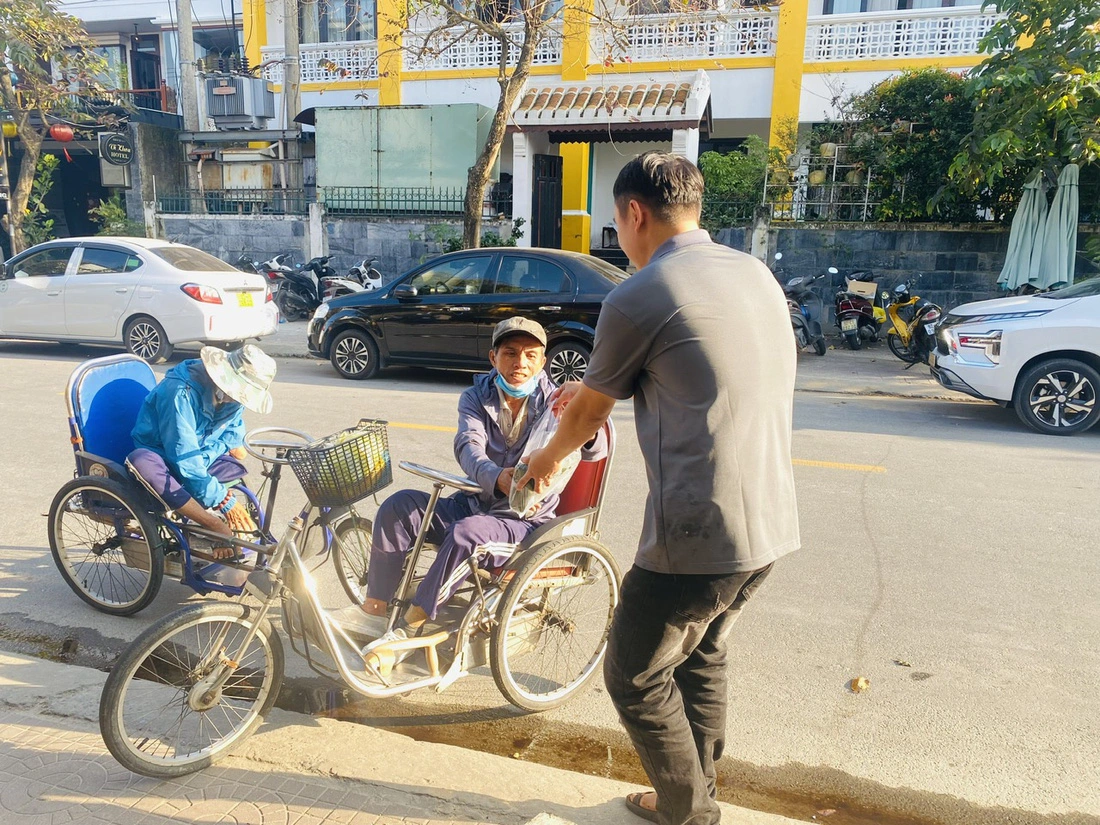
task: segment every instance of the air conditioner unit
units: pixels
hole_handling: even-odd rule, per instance
[[[261,78],[237,75],[218,74],[205,77],[207,113],[213,120],[216,128],[221,130],[262,129],[267,128],[267,121],[274,117],[274,97],[273,84]]]

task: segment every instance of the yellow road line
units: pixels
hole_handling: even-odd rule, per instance
[[[803,459],[793,459],[792,463],[797,466],[805,466],[856,472],[879,473],[885,473],[887,468],[876,465],[871,465],[844,463]],[[457,428],[453,427],[390,421],[389,426],[393,428],[444,432],[453,433],[457,432]]]
[[[388,425],[393,428],[419,430],[435,431],[453,433],[457,432],[457,428],[444,426],[397,422],[389,421]]]
[[[886,473],[886,468],[878,465],[870,465],[843,463],[824,461],[801,459],[793,459],[792,463],[797,466],[806,466],[857,472],[876,473]]]

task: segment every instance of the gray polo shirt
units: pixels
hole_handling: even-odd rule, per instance
[[[712,242],[706,230],[695,230],[675,236],[657,249],[649,264],[614,289],[603,302],[590,363],[583,382],[592,389],[617,399],[633,397],[638,438],[650,485],[636,565],[656,573],[717,574],[744,572],[762,568],[800,545],[791,454],[792,416],[796,348],[784,294],[770,271],[755,258]]]

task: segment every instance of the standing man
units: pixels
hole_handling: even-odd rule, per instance
[[[699,226],[704,182],[698,169],[688,159],[651,151],[626,164],[613,185],[619,245],[640,270],[610,293],[603,303],[590,364],[582,385],[563,386],[558,403],[567,405],[557,434],[545,449],[530,455],[528,474],[541,489],[558,462],[600,428],[617,400],[633,397],[638,438],[646,468],[649,490],[636,562],[625,578],[611,630],[604,670],[607,689],[655,790],[626,797],[633,813],[662,825],[715,825],[722,820],[716,797],[716,763],[724,750],[727,700],[726,641],[740,610],[765,579],[777,559],[800,546],[791,456],[792,415],[796,349],[783,292],[766,266],[751,257],[715,243]]]

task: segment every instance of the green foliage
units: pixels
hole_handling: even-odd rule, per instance
[[[425,229],[425,239],[438,245],[444,253],[459,251],[465,248],[462,240],[462,236],[456,227],[450,224],[434,224]],[[522,228],[525,223],[524,218],[516,218],[513,222],[511,233],[506,239],[493,230],[485,231],[481,237],[480,247],[515,247],[523,234]]]
[[[782,151],[778,148],[770,149],[762,138],[754,135],[748,137],[739,149],[725,154],[712,151],[703,153],[699,158],[699,166],[705,181],[702,226],[712,230],[746,223],[751,220],[754,208],[763,201],[766,176],[769,166],[783,166]]]
[[[964,191],[975,192],[995,186],[1000,180],[1014,176],[1022,182],[1028,171],[1038,167],[1052,184],[1060,168],[1070,161],[1084,166],[1100,159],[1100,2],[1094,0],[990,0],[1003,16],[982,41],[982,50],[991,53],[972,73],[968,90],[974,106],[974,125],[950,166],[950,176]]]
[[[146,237],[146,229],[144,224],[129,219],[127,215],[122,197],[117,193],[106,201],[100,201],[100,206],[89,209],[89,215],[100,228],[97,235],[109,236]]]
[[[1085,256],[1096,265],[1100,266],[1100,235],[1094,235],[1087,240],[1084,247]]]
[[[50,240],[55,237],[53,233],[54,219],[47,216],[49,212],[45,200],[54,183],[54,174],[59,164],[59,160],[56,156],[47,154],[39,156],[22,227],[24,237],[28,245],[33,245]]]

